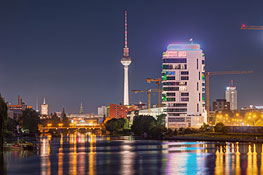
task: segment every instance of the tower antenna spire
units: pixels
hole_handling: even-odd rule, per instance
[[[125,12],[125,46],[123,52],[124,52],[123,55],[127,57],[129,56],[129,52],[128,43],[127,37],[128,33],[127,28],[128,27],[127,24],[127,9]]]

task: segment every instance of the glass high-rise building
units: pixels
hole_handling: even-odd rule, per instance
[[[204,96],[205,90],[205,58],[203,52],[200,48],[200,44],[169,44],[166,50],[163,54],[162,61],[163,59],[162,68],[162,102],[165,107],[165,111],[167,115],[166,122],[168,128],[195,127],[200,127],[203,123],[207,121],[206,116]]]
[[[237,92],[236,87],[232,86],[228,87],[227,86],[225,93],[225,97],[227,102],[230,102],[230,110],[236,110],[237,108]]]

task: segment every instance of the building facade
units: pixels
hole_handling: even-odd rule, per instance
[[[25,104],[20,96],[18,96],[18,101],[17,105],[8,104],[8,117],[9,117],[16,120],[21,116],[22,116],[24,110],[25,111],[27,109],[32,109],[32,106],[29,106]]]
[[[157,118],[157,116],[162,114],[166,114],[164,112],[164,107],[158,107],[154,108],[149,109],[151,110],[147,109],[144,109],[138,110],[138,115],[146,115],[153,116],[156,120]]]
[[[215,103],[214,101],[213,104],[213,111],[225,111],[230,110],[230,103],[225,100],[227,99],[216,99]]]
[[[203,52],[200,48],[200,44],[169,44],[167,50],[163,53],[162,62],[162,102],[165,108],[164,112],[166,112],[167,116],[166,122],[168,128],[195,127],[200,127],[207,120],[206,116],[205,107],[204,95],[205,91],[205,75],[204,77],[205,69],[205,58]]]
[[[128,113],[128,112],[137,110],[136,107],[137,106],[127,106],[116,104],[110,104],[109,117],[112,118],[126,118]]]
[[[225,97],[227,102],[230,102],[230,109],[233,110],[237,110],[237,92],[236,87],[232,86],[233,87],[227,87],[225,93]]]
[[[107,106],[102,106],[98,107],[98,115],[101,115],[107,117],[108,116],[107,113],[108,109],[107,111]]]

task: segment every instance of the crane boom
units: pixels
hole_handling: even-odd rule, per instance
[[[221,75],[229,75],[244,74],[250,74],[254,72],[252,71],[222,71],[218,72],[206,72],[206,103],[207,117],[211,116],[210,115],[210,90],[209,86],[210,82],[210,76]]]
[[[147,90],[132,90],[132,92],[136,93],[143,92],[147,92],[148,102],[147,106],[148,104],[148,111],[150,114],[151,108],[151,93],[154,92],[159,92],[159,90],[157,89],[151,89]]]
[[[207,73],[209,76],[214,75],[227,75],[242,74],[250,74],[254,72],[252,71],[222,71],[218,72],[207,72]]]
[[[243,24],[241,27],[241,30],[263,30],[263,26],[247,26]]]

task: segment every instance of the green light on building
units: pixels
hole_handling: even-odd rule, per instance
[[[202,72],[202,80],[206,79],[205,78],[205,76]]]
[[[163,80],[167,80],[167,75],[163,75]]]

